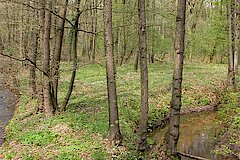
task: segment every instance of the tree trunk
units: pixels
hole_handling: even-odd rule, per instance
[[[52,77],[53,75],[53,83],[54,97],[55,103],[53,104],[57,105],[53,108],[56,108],[58,105],[58,98],[57,100],[58,89],[59,71],[61,58],[62,46],[63,41],[64,29],[66,14],[67,10],[68,0],[66,0],[65,3],[64,8],[61,8],[60,11],[60,16],[64,18],[59,19],[57,26],[56,37],[56,44],[54,53],[53,66]]]
[[[43,46],[44,50],[43,59],[43,70],[45,73],[43,76],[43,86],[44,104],[44,110],[47,117],[51,116],[53,113],[53,106],[51,94],[51,89],[50,84],[51,80],[50,73],[50,40],[51,22],[51,14],[50,12],[52,8],[52,0],[48,0],[46,4],[45,16],[44,35],[44,42]]]
[[[175,51],[175,63],[173,77],[172,88],[172,96],[170,112],[169,128],[166,137],[166,144],[167,148],[170,152],[172,154],[175,156],[177,155],[177,145],[179,137],[180,112],[182,103],[181,101],[182,91],[182,79],[183,67],[183,63],[185,44],[185,27],[186,7],[186,0],[178,0],[177,14],[176,21],[176,30]]]
[[[1,35],[0,36],[0,54],[3,54],[4,49],[4,45]]]
[[[104,0],[104,12],[103,16],[104,22],[104,35],[105,49],[106,63],[107,85],[108,95],[109,115],[109,137],[112,142],[117,143],[121,140],[121,135],[120,131],[118,113],[117,92],[116,92],[115,71],[114,61],[113,48],[113,44],[112,23],[112,0]]]
[[[239,6],[240,1],[236,0],[235,1],[235,24],[234,22],[235,26],[235,45],[234,43],[235,47],[234,60],[234,68],[235,76],[238,76],[238,65],[239,53],[240,37],[239,38],[240,34],[239,36],[240,27],[239,22],[240,24],[239,17],[240,19],[239,14],[240,8],[239,10],[240,4]]]
[[[235,88],[235,80],[234,63],[234,38],[235,40],[234,33],[234,9],[233,4],[234,6],[234,0],[230,0],[230,2],[228,4],[228,39],[229,42],[228,47],[228,84],[231,88]]]
[[[45,5],[46,1],[44,0],[40,3],[39,19],[40,29],[39,27],[40,33],[40,55],[43,55],[44,53],[44,48],[43,50],[44,42],[44,32],[45,16]],[[40,104],[38,109],[41,113],[44,109],[43,110],[44,106],[44,102],[43,89],[43,73],[41,74],[40,91],[40,102],[42,104]],[[41,60],[43,60],[42,58]]]
[[[66,110],[66,107],[69,101],[70,97],[71,96],[74,85],[75,78],[77,69],[77,47],[78,35],[78,31],[80,12],[79,6],[80,4],[80,0],[78,0],[77,5],[77,11],[74,22],[74,33],[72,45],[73,61],[73,66],[71,78],[67,94],[61,107],[60,110],[62,112]]]
[[[140,151],[145,151],[147,148],[147,131],[148,111],[148,74],[147,55],[147,38],[146,31],[147,33],[146,22],[145,4],[145,0],[139,0],[138,2],[138,6],[139,26],[139,45],[140,59],[141,79],[141,112],[140,116],[139,133],[139,137],[137,143],[137,150]]]
[[[155,54],[156,40],[155,34],[156,34],[154,31],[154,24],[152,27],[152,45],[151,56],[149,57],[150,59],[150,63],[154,63]],[[152,5],[153,17],[152,15],[153,25],[156,21],[156,0],[152,0]]]
[[[36,29],[33,29],[32,33],[31,31],[32,43],[31,45],[32,49],[30,53],[30,58],[33,63],[36,64],[37,57],[38,41],[38,34]],[[35,66],[31,65],[30,66],[30,83],[29,81],[30,92],[31,98],[36,98],[37,94],[36,87],[36,70]]]
[[[93,38],[94,38],[93,41],[93,48],[92,61],[95,62],[96,53],[97,39],[97,34],[95,34]],[[98,9],[94,9],[94,33],[97,33],[98,28],[97,13]],[[94,8],[97,8],[98,6],[98,0],[93,0],[94,4]]]

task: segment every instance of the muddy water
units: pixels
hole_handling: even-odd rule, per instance
[[[185,115],[181,117],[180,132],[180,136],[178,146],[178,150],[185,153],[213,160],[237,160],[237,159],[229,157],[224,157],[217,155],[212,152],[217,142],[216,137],[216,132],[218,127],[220,127],[214,122],[216,122],[217,114],[213,112],[209,113],[201,113],[189,115]],[[160,142],[165,134],[167,130],[168,129],[164,129],[156,131],[155,131],[153,136],[155,140]],[[182,157],[183,160],[191,160],[191,158]]]
[[[13,93],[4,87],[3,86],[2,82],[2,78],[0,78],[0,147],[4,141],[4,129],[5,127],[8,123],[12,117],[13,115],[15,104],[16,99]]]

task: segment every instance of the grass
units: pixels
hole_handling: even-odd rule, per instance
[[[240,128],[240,107],[239,109],[240,101],[240,92],[238,91],[236,92],[224,92],[223,97],[223,101],[225,102],[218,113],[219,113],[219,122],[222,127],[221,126],[219,137],[220,140],[217,146],[215,151],[216,153],[229,156],[234,155],[239,159],[240,157],[240,134],[239,136]]]
[[[138,123],[140,106],[140,72],[133,72],[133,65],[125,65],[121,67],[117,67],[117,75],[116,73],[118,96],[118,100],[121,130],[124,138],[122,147],[111,148],[106,139],[108,128],[108,118],[107,95],[105,68],[97,64],[92,64],[79,67],[73,92],[67,110],[64,114],[57,115],[47,119],[41,114],[33,114],[38,103],[29,99],[26,93],[27,79],[23,77],[21,88],[22,96],[18,107],[12,120],[7,128],[7,136],[6,141],[0,153],[4,155],[5,159],[19,158],[27,160],[34,159],[55,159],[59,160],[76,159],[97,159],[99,160],[110,159],[116,155],[118,159],[136,159],[140,156],[152,156],[150,155],[138,155],[135,151],[135,145],[137,136],[135,132]],[[212,94],[216,92],[226,78],[227,70],[227,66],[220,64],[198,64],[186,63],[184,68],[183,89],[183,107],[205,106],[214,102]],[[171,86],[173,67],[173,63],[149,64],[149,125],[161,119],[168,111],[171,98]],[[59,99],[62,101],[66,93],[71,74],[69,69],[65,63],[62,69],[60,80]],[[155,144],[150,138],[149,144]]]

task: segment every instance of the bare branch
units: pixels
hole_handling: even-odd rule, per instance
[[[22,59],[9,55],[8,54],[0,53],[1,56],[2,54],[2,56],[10,58],[14,60],[24,62],[25,61],[31,63],[28,65],[32,65],[33,66],[45,75],[49,77],[51,76],[45,72],[40,68],[35,64],[37,63],[35,63],[27,57],[26,57]]]

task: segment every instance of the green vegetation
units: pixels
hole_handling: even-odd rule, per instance
[[[143,155],[137,154],[135,150],[136,133],[139,116],[140,96],[140,86],[139,73],[133,71],[132,65],[125,65],[121,68],[117,68],[117,84],[119,101],[120,117],[120,123],[123,133],[123,146],[112,148],[106,138],[108,129],[108,115],[107,98],[105,74],[105,68],[99,65],[96,64],[83,66],[78,69],[74,91],[69,104],[68,109],[65,113],[56,115],[46,119],[42,113],[32,114],[36,112],[37,102],[30,99],[25,90],[26,85],[21,86],[22,95],[14,117],[7,128],[7,136],[6,141],[0,153],[4,155],[7,160],[13,157],[21,157],[25,159],[77,159],[81,157],[84,159],[109,159],[114,156],[120,159],[135,159],[140,156],[148,156],[153,157],[159,154],[155,149]],[[226,78],[225,73],[228,67],[222,64],[197,64],[187,63],[184,72],[183,95],[183,108],[200,107],[210,104],[214,104],[217,100],[218,96],[214,96],[218,89],[220,92],[222,83]],[[150,95],[149,100],[150,104],[149,125],[150,126],[159,121],[167,114],[171,96],[171,90],[172,68],[173,64],[169,63],[157,63],[149,65],[149,83]],[[62,99],[71,73],[65,71],[69,69],[65,66],[62,70],[60,89],[60,99]],[[149,145],[153,147],[155,143],[152,139],[148,140]],[[235,121],[234,126],[239,125],[239,118],[233,118]],[[23,75],[21,84],[25,84],[26,80]],[[223,98],[224,101],[229,100]]]
[[[239,148],[240,142],[240,134],[239,136],[240,128],[240,107],[239,109],[240,101],[240,93],[239,91],[234,93],[232,92],[225,92],[222,97],[223,97],[223,101],[224,103],[221,108],[219,112],[219,122],[221,126],[223,126],[220,131],[220,133],[219,137],[220,141],[215,152],[219,154],[228,155],[235,155],[240,158]]]

